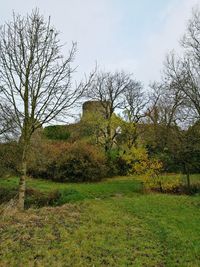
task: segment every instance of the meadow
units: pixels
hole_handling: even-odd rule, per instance
[[[28,196],[29,206],[24,213],[15,212],[7,206],[1,209],[0,232],[0,266],[101,266],[170,266],[200,266],[200,198],[199,194],[191,196],[185,195],[161,194],[149,192],[144,192],[141,182],[134,177],[119,177],[111,179],[107,179],[99,183],[73,184],[64,184],[38,179],[28,179],[27,186],[29,192],[37,192],[46,197],[54,192],[59,192],[56,201],[50,206],[38,208],[33,196]],[[17,188],[18,178],[0,179],[0,188],[12,193]],[[200,175],[193,175],[192,180],[194,184],[199,181]]]

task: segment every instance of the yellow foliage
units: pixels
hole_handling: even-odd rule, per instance
[[[154,158],[150,158],[148,155],[147,150],[143,147],[133,147],[130,149],[125,149],[123,154],[122,157],[131,167],[130,174],[133,173],[137,173],[141,179],[144,183],[144,185],[148,187],[152,187],[160,185],[160,177],[159,175],[162,169],[162,162],[159,160]]]

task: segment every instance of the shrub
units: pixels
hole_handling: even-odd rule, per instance
[[[129,164],[127,162],[124,158],[119,155],[114,159],[107,159],[108,175],[109,177],[118,176],[125,176],[129,174],[130,168]]]
[[[1,143],[0,146],[0,177],[7,175],[16,174],[18,173],[21,155],[20,151],[20,147],[17,142],[11,142],[9,143]]]
[[[12,199],[17,197],[18,195],[18,190],[14,188],[7,188],[3,187],[5,188],[0,188],[0,204],[5,203],[3,202],[7,202]]]
[[[58,200],[60,199],[60,195],[59,191],[56,190],[49,193],[45,193],[35,189],[29,188],[27,188],[26,191],[25,207],[27,208],[32,207],[36,207],[51,206],[55,204],[53,203],[59,203]],[[0,204],[5,203],[6,203],[12,199],[17,199],[18,197],[18,190],[15,188],[0,188]]]
[[[52,126],[49,126],[44,128],[43,133],[46,138],[52,140],[66,140],[70,138],[70,132],[68,131],[66,126],[64,125],[56,125]]]
[[[54,174],[56,170],[55,166],[57,161],[68,147],[67,143],[61,142],[46,142],[43,140],[37,140],[37,142],[32,142],[31,153],[29,154],[28,163],[28,173],[32,176],[38,178],[38,177],[46,179],[52,179],[54,178]]]
[[[47,143],[42,143],[40,147],[35,148],[30,160],[29,167],[29,174],[35,177],[40,177],[54,180],[64,182],[75,182],[98,181],[107,174],[106,164],[104,154],[97,147],[83,143],[74,143],[74,144],[62,142],[45,142]]]
[[[65,181],[77,182],[96,181],[105,176],[105,160],[103,154],[99,151],[93,146],[86,144],[82,144],[78,143],[70,146],[63,154],[56,163],[56,170],[55,176],[56,180]]]
[[[151,180],[146,184],[151,191],[161,192],[161,193],[180,194],[185,194],[192,195],[200,193],[200,184],[196,183],[197,184],[191,184],[189,188],[188,189],[188,185],[182,180],[182,175],[178,174],[174,174],[176,175],[159,175]],[[144,181],[145,181],[144,177],[140,178]]]
[[[152,177],[154,178],[149,181],[147,181],[148,188],[154,191],[166,193],[173,193],[178,194],[182,192],[182,188],[181,177],[180,175],[173,175],[169,176],[163,175],[159,175],[156,177]]]
[[[49,206],[53,206],[56,201],[59,197],[59,194],[57,190],[53,190],[55,191],[45,193],[35,189],[31,188],[27,188],[26,191],[25,207],[27,208],[32,207],[37,207]]]

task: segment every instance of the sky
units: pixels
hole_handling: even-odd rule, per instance
[[[76,76],[78,79],[94,69],[96,62],[101,69],[107,71],[125,70],[127,72],[132,74],[135,79],[140,80],[147,88],[149,83],[160,79],[162,67],[167,53],[174,49],[179,51],[179,41],[186,28],[187,22],[191,15],[192,8],[200,4],[200,0],[156,0],[152,1],[148,0],[16,0],[1,0],[0,19],[0,25],[11,19],[13,11],[22,14],[30,13],[33,8],[38,7],[41,13],[46,17],[51,16],[52,23],[61,33],[60,38],[63,43],[67,43],[63,52],[67,54],[73,41],[77,42],[78,46],[78,50],[74,64],[78,66]]]

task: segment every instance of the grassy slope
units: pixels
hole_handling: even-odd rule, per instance
[[[138,193],[138,183],[133,180],[119,180],[107,181],[96,184],[77,184],[63,185],[40,180],[36,181],[30,180],[29,185],[45,191],[63,187],[72,189],[84,196],[83,201],[54,208],[30,209],[23,214],[17,214],[3,217],[0,221],[0,266],[96,266],[149,266],[200,266],[200,240],[199,236],[200,230],[200,197],[176,196],[153,194],[144,195]],[[17,181],[14,179],[9,182],[1,181],[1,186],[14,186]],[[75,195],[71,200],[76,200]]]

